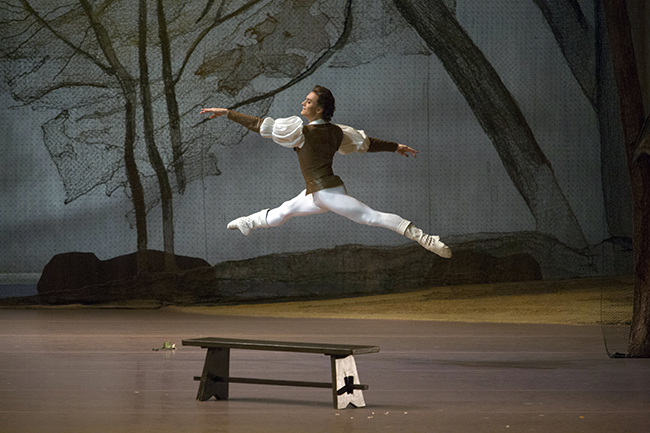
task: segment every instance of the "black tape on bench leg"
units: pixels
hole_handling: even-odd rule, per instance
[[[197,401],[205,401],[209,399],[213,396],[218,399],[228,399],[229,360],[230,348],[208,348],[197,396]]]
[[[361,389],[367,389],[365,385],[360,385],[360,383],[355,361],[353,355],[342,357],[333,355],[331,356],[333,396],[334,409],[344,409],[350,404],[356,407],[365,407],[366,405]]]

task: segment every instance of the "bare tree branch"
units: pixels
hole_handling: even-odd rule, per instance
[[[197,20],[196,20],[195,24],[198,24],[209,12],[213,5],[215,0],[208,0],[204,9]],[[220,14],[221,9],[223,6],[225,2],[222,1],[219,7],[219,11],[217,12],[217,16],[221,15]]]
[[[79,0],[90,23],[100,47],[110,65],[111,65],[110,70],[115,72],[119,80],[133,80],[133,79],[118,58],[114,50],[108,33],[104,26],[98,21],[96,19],[88,0]]]
[[[25,40],[22,42],[14,49],[10,52],[6,53],[2,55],[3,59],[5,57],[10,58],[15,54],[25,45],[33,39],[43,28],[44,27],[40,27]],[[24,31],[16,35],[13,35],[6,38],[12,38],[20,36],[28,31],[32,27],[31,23]]]
[[[0,7],[0,9],[2,9],[6,10],[10,12],[15,12],[11,9],[13,8],[16,11],[22,11],[22,9],[9,2],[5,0],[1,0],[3,1],[0,1],[0,4],[5,5],[7,6],[5,7]]]
[[[589,24],[577,0],[534,0],[546,19],[571,70],[586,97],[594,106],[596,97],[595,57],[594,53],[595,41],[595,31]]]
[[[233,12],[223,17],[220,17],[221,11],[221,6],[214,21],[210,26],[203,30],[190,46],[188,50],[181,66],[174,80],[175,85],[180,79],[188,62],[196,48],[205,37],[216,27],[226,21],[247,11],[262,0],[251,0]]]
[[[347,0],[345,11],[344,29],[336,43],[324,53],[307,69],[284,85],[277,88],[271,91],[248,99],[237,103],[229,107],[229,109],[234,109],[261,101],[270,98],[291,87],[313,74],[317,69],[325,63],[338,51],[346,44],[353,25],[352,22],[351,6],[352,0]],[[195,127],[209,120],[206,118],[194,125]],[[187,111],[189,112],[195,110],[198,105]]]
[[[23,22],[29,19],[29,14],[25,13],[24,17],[19,19],[18,18],[14,19],[0,20],[0,24],[4,24],[17,23]],[[18,9],[18,11],[12,11],[6,8],[0,7],[0,10],[3,10],[9,12],[9,14],[19,15],[22,11],[24,13],[25,11],[21,9]]]
[[[31,15],[42,25],[46,28],[55,36],[71,48],[76,51],[76,50],[90,60],[106,73],[113,76],[112,68],[103,64],[97,59],[89,53],[77,47],[70,41],[51,27],[51,25],[33,9],[27,0],[20,0],[25,10]],[[82,0],[82,4],[87,2],[88,1]]]
[[[333,54],[340,50],[346,43],[352,28],[352,21],[351,6],[352,0],[348,0],[345,9],[345,14],[344,29],[336,43],[322,55],[307,69],[298,76],[293,79],[286,84],[270,92],[246,100],[238,103],[229,108],[232,109],[251,104],[272,97],[281,92],[293,86],[311,75],[321,66],[331,58]]]
[[[105,0],[103,3],[98,6],[95,12],[95,16],[100,19],[106,11],[116,0]]]
[[[79,82],[61,82],[55,84],[50,87],[45,88],[40,90],[37,95],[25,101],[25,105],[29,105],[42,99],[51,93],[62,89],[80,87],[85,87],[98,88],[109,89],[114,87],[108,84],[99,83]]]
[[[55,80],[66,68],[74,56],[78,53],[79,49],[76,49],[70,56],[59,72],[54,76]],[[78,48],[80,48],[83,44],[87,36],[90,29],[91,28],[87,28],[85,32],[81,42],[79,44]]]

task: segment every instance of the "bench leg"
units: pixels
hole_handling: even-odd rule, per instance
[[[358,373],[353,354],[343,358],[333,355],[331,357],[332,378],[333,392],[333,405],[335,409],[345,409],[350,403],[356,407],[364,407],[366,406],[361,389],[352,389],[352,384],[360,384]]]
[[[230,348],[208,348],[197,396],[197,401],[205,401],[209,399],[213,396],[217,399],[228,399],[229,360]]]

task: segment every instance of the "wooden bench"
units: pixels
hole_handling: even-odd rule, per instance
[[[217,399],[228,399],[229,383],[241,383],[307,387],[328,388],[332,389],[333,405],[335,409],[344,409],[350,404],[360,408],[365,406],[362,391],[368,389],[367,385],[360,384],[355,362],[354,355],[380,352],[380,348],[376,346],[368,346],[337,344],[305,343],[219,338],[208,337],[182,340],[182,346],[197,346],[207,349],[202,375],[193,378],[200,381],[197,397],[197,401],[206,401],[213,396]],[[331,366],[332,382],[312,382],[231,377],[229,371],[230,349],[260,350],[271,351],[313,353],[329,355],[331,359]]]

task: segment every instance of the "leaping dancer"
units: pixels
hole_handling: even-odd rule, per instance
[[[299,116],[280,119],[267,118],[262,119],[223,108],[203,108],[200,113],[211,113],[210,119],[225,115],[231,120],[287,148],[294,148],[307,186],[299,195],[276,208],[263,210],[231,221],[227,227],[232,230],[238,229],[246,236],[254,229],[280,226],[293,217],[317,214],[331,211],[360,224],[387,228],[417,242],[428,250],[444,258],[450,258],[452,254],[450,248],[440,241],[438,236],[428,235],[408,221],[397,215],[377,211],[348,195],[342,180],[334,174],[332,167],[334,153],[349,154],[353,152],[395,152],[408,158],[410,154],[416,157],[417,151],[405,145],[367,137],[364,131],[345,126],[329,123],[335,110],[335,100],[330,90],[316,85],[303,102],[301,114],[310,122],[305,126]]]

